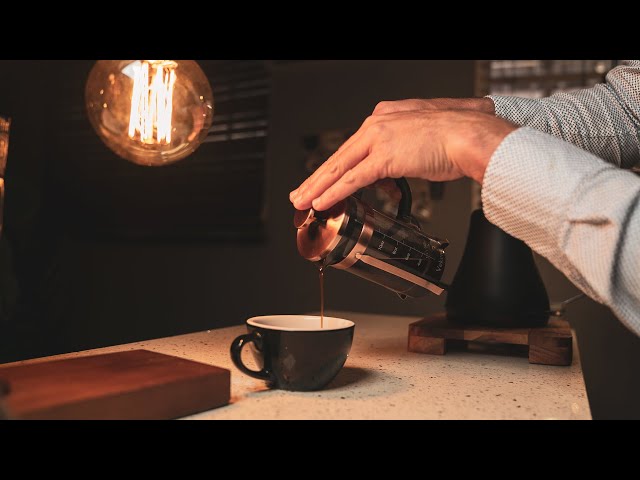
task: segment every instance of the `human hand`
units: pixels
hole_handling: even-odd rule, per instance
[[[325,210],[363,187],[385,178],[412,177],[435,181],[453,180],[467,176],[481,183],[487,164],[498,145],[516,126],[502,119],[479,111],[422,109],[400,111],[368,117],[357,132],[349,139],[297,189],[290,193],[290,199],[297,209],[313,208],[319,211]]]
[[[394,101],[383,101],[378,103],[373,111],[372,115],[380,115],[404,111],[423,110],[471,110],[485,113],[495,115],[495,106],[493,102],[490,98],[437,98],[433,99],[410,99]]]

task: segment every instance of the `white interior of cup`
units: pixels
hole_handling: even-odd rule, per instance
[[[257,327],[269,329],[288,331],[327,331],[345,329],[354,326],[354,322],[344,319],[325,316],[323,322],[321,329],[321,316],[299,315],[271,315],[269,316],[263,316],[253,317],[247,320],[247,324]]]

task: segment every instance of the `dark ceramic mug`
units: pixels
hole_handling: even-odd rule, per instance
[[[333,380],[343,366],[350,352],[355,326],[352,321],[333,317],[325,317],[322,329],[319,316],[291,315],[273,315],[249,318],[246,323],[248,333],[237,337],[231,344],[231,358],[238,369],[249,376],[263,380],[272,388],[295,391],[308,391],[321,389]],[[242,348],[251,343],[254,357],[261,370],[251,370],[242,361],[241,356]]]

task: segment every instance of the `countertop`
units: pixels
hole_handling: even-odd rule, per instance
[[[444,357],[407,352],[408,324],[420,318],[331,311],[327,315],[351,319],[356,323],[353,348],[344,368],[328,388],[317,392],[290,392],[266,389],[265,383],[242,374],[232,365],[229,354],[230,342],[246,330],[243,325],[56,356],[51,358],[62,358],[142,348],[231,369],[232,399],[228,406],[186,417],[190,419],[591,419],[577,348],[574,341],[574,363],[568,367],[533,365],[525,358],[494,355],[475,352],[449,352]]]

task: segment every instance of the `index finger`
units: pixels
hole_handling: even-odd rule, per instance
[[[370,146],[369,141],[365,140],[364,136],[357,132],[354,136],[358,135],[348,146],[341,151],[336,152],[333,156],[320,166],[312,176],[308,178],[298,190],[292,194],[291,199],[296,209],[303,209],[310,208],[313,200],[317,198],[321,195],[347,172],[360,162],[368,155]]]
[[[317,198],[312,201],[313,208],[318,211],[326,210],[338,202],[362,188],[369,185],[380,179],[381,166],[383,163],[374,155],[369,155],[365,160],[359,163],[352,169],[347,172]]]
[[[324,162],[296,189],[290,193],[290,200],[293,202],[295,196],[300,193],[306,189],[310,182],[313,182],[322,171],[321,169],[326,167],[331,162],[334,160],[335,156],[341,153],[353,143],[358,137],[361,133],[361,128],[352,135]]]

